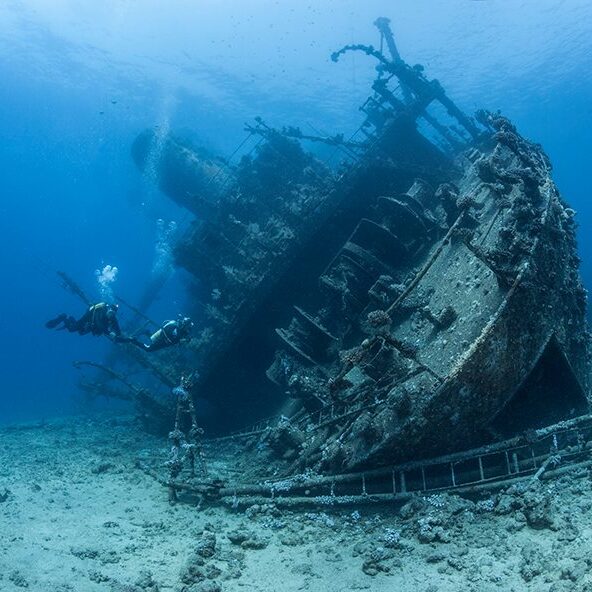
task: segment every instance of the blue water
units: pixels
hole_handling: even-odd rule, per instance
[[[137,133],[148,127],[181,130],[216,152],[228,155],[243,137],[242,124],[260,114],[272,125],[300,125],[304,131],[352,132],[361,119],[357,109],[369,93],[375,63],[363,56],[350,54],[337,65],[329,60],[330,53],[348,42],[379,43],[372,21],[378,16],[390,16],[402,57],[411,63],[423,63],[428,76],[438,78],[458,104],[469,113],[480,107],[503,110],[526,136],[543,144],[554,163],[556,180],[565,197],[579,213],[582,271],[586,286],[592,286],[592,206],[589,199],[592,144],[592,6],[589,0],[351,0],[281,1],[253,0],[102,0],[4,0],[0,4],[0,268],[3,280],[0,295],[1,370],[0,423],[24,419],[35,419],[78,410],[80,399],[72,359],[99,359],[108,349],[104,340],[48,331],[42,324],[60,311],[82,314],[83,304],[58,286],[54,273],[59,268],[74,276],[93,298],[100,297],[94,271],[109,263],[120,269],[114,290],[131,303],[138,301],[152,276],[158,217],[184,226],[190,218],[139,175],[130,158],[130,146]],[[177,272],[149,313],[159,320],[184,311],[184,277]]]

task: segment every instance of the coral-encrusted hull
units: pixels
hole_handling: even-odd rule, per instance
[[[588,408],[590,339],[585,320],[586,297],[579,278],[573,213],[562,201],[551,177],[551,164],[540,147],[522,138],[507,118],[483,110],[469,118],[449,98],[440,84],[394,54],[389,57],[370,46],[355,44],[334,53],[335,61],[350,51],[361,51],[377,60],[379,74],[362,109],[366,117],[355,136],[312,137],[295,128],[272,129],[260,119],[247,129],[256,143],[235,166],[223,165],[202,151],[192,151],[173,138],[162,139],[159,164],[161,188],[194,212],[206,209],[176,247],[176,262],[197,278],[193,301],[201,329],[192,342],[192,369],[198,372],[194,393],[215,401],[226,414],[215,426],[222,431],[243,427],[252,435],[258,433],[288,474],[307,469],[335,473],[437,455],[511,436],[572,417]],[[305,141],[329,143],[348,158],[334,170],[302,147]],[[245,428],[258,419],[283,414],[273,429]],[[136,142],[136,161],[142,166],[146,146],[149,134]],[[188,201],[189,183],[201,190]],[[386,22],[378,21],[383,36]]]
[[[484,198],[480,228],[486,228],[489,236],[479,242],[479,229],[473,234],[472,243],[480,244],[479,260],[465,242],[452,241],[440,255],[440,266],[433,265],[423,280],[423,284],[439,283],[431,297],[433,302],[440,292],[457,304],[470,293],[487,292],[484,298],[472,300],[478,313],[460,310],[458,320],[439,339],[441,356],[429,352],[421,359],[443,377],[442,382],[424,372],[390,391],[375,411],[362,413],[339,440],[324,447],[320,466],[326,471],[341,471],[402,461],[460,449],[488,440],[493,433],[501,431],[516,432],[522,427],[536,427],[586,411],[589,388],[587,334],[584,317],[585,295],[578,278],[573,212],[563,204],[550,177],[541,170],[536,198],[525,195],[523,186],[519,183],[510,194],[512,202],[499,213],[486,214],[488,195]],[[455,287],[454,261],[460,258],[463,269],[479,267],[495,249],[509,255],[519,242],[522,257],[515,262],[515,277],[495,265],[491,257],[489,272],[479,276],[477,291],[464,283]],[[443,353],[451,346],[445,341],[464,339],[467,347],[450,356]],[[403,324],[390,330],[401,338],[413,338]],[[506,153],[514,167],[520,164],[499,144],[497,154]],[[509,244],[501,248],[508,229],[512,230]],[[463,332],[459,325],[465,316],[469,327]],[[477,329],[480,333],[470,342],[465,338]],[[420,353],[432,348],[426,343]]]

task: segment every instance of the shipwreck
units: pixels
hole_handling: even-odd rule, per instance
[[[587,414],[590,392],[590,336],[586,322],[586,294],[579,276],[574,211],[565,203],[553,181],[551,163],[541,147],[522,137],[513,124],[501,114],[482,110],[470,117],[457,107],[437,80],[428,79],[421,66],[410,66],[399,55],[387,19],[376,20],[385,52],[366,45],[348,45],[331,56],[335,62],[356,50],[377,63],[371,97],[361,106],[365,121],[352,136],[308,136],[297,128],[273,129],[260,118],[247,128],[246,150],[235,164],[170,134],[163,138],[149,129],[138,136],[131,151],[138,168],[155,170],[160,190],[196,216],[194,222],[175,247],[175,262],[197,278],[191,298],[199,328],[182,357],[193,373],[192,392],[225,408],[224,420],[217,420],[218,437],[234,446],[239,442],[265,450],[267,471],[285,477],[311,472],[318,478],[374,472],[411,461],[495,446],[527,436],[549,437],[544,427]],[[177,357],[129,353],[170,388],[183,370]],[[174,412],[143,388],[132,397],[155,425],[165,417],[169,430]],[[331,147],[341,158],[340,166],[330,166],[304,147],[311,143]],[[265,470],[251,470],[250,479],[264,479]]]

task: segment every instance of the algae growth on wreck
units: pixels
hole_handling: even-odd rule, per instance
[[[586,288],[590,275],[586,155],[590,153],[590,34],[592,9],[581,0],[506,3],[456,0],[444,9],[427,0],[394,7],[384,2],[216,2],[77,3],[22,0],[0,6],[3,152],[4,384],[0,398],[1,590],[300,590],[588,590],[592,584],[587,556],[591,491],[590,341]]]

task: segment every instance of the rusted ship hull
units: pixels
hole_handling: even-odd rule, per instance
[[[458,312],[456,321],[436,337],[424,339],[415,358],[433,372],[423,371],[382,395],[385,401],[371,412],[364,412],[336,438],[340,442],[331,448],[326,444],[335,438],[331,433],[322,434],[318,464],[323,470],[338,471],[432,456],[444,450],[452,451],[489,441],[499,435],[511,435],[577,415],[587,410],[589,387],[587,332],[584,318],[585,295],[574,275],[577,263],[575,251],[573,215],[560,200],[557,190],[546,173],[541,170],[539,203],[530,210],[527,225],[518,236],[524,243],[510,270],[487,258],[491,251],[499,248],[500,230],[511,225],[515,214],[511,204],[501,209],[496,195],[487,187],[476,193],[480,180],[472,179],[471,166],[465,183],[459,182],[466,195],[472,192],[482,206],[480,224],[472,233],[471,243],[480,246],[477,254],[462,240],[451,237],[415,289],[433,289],[429,306],[440,308],[451,304]],[[390,328],[390,334],[415,344],[421,337],[421,329],[409,327],[409,318]],[[523,187],[517,186],[510,195],[514,204],[524,198]],[[372,397],[381,396],[379,385],[373,389]],[[506,261],[512,256],[505,251]]]
[[[200,293],[193,298],[202,329],[191,345],[193,367],[201,374],[195,390],[227,409],[227,430],[273,412],[286,415],[276,427],[257,433],[292,474],[308,469],[330,474],[365,469],[480,445],[581,414],[588,408],[590,338],[585,320],[586,296],[579,277],[573,211],[566,206],[552,180],[550,162],[540,147],[524,139],[502,115],[481,111],[474,120],[460,111],[436,81],[425,78],[420,67],[408,67],[393,50],[390,60],[370,46],[349,46],[333,55],[335,61],[349,50],[359,50],[379,60],[379,73],[358,138],[311,138],[294,129],[272,130],[260,120],[247,130],[258,143],[236,166],[222,163],[169,138],[156,165],[163,191],[201,216],[177,247],[177,262],[200,280]],[[301,148],[307,139],[338,146],[349,158],[339,171],[333,171]],[[135,148],[137,164],[145,168],[150,153],[145,134]],[[381,34],[389,39],[384,20],[378,22]]]

